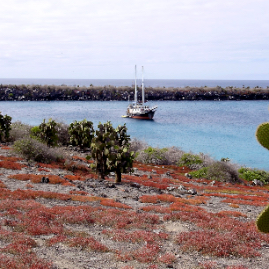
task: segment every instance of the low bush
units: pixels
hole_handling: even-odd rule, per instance
[[[147,147],[142,150],[138,151],[136,151],[136,160],[139,162],[146,164],[169,165],[171,165],[176,164],[183,154],[184,152],[180,149],[176,147],[162,148]]]
[[[224,182],[236,183],[240,182],[239,175],[236,168],[231,164],[229,163],[218,161],[209,166],[207,172],[207,179],[219,181]]]
[[[130,149],[130,150],[136,153],[137,154],[141,151],[142,151],[148,147],[147,143],[142,141],[135,138],[133,138],[132,140],[131,138]]]
[[[191,177],[200,178],[207,178],[208,167],[204,167],[200,169],[195,171],[190,172],[189,174],[193,176]]]
[[[233,166],[234,165],[226,162],[218,161],[217,161],[207,167],[200,168],[199,170],[190,172],[191,175],[196,178],[205,178],[209,180],[221,181],[222,182],[239,183],[241,182],[237,169]]]
[[[48,146],[32,138],[27,137],[29,138],[23,138],[16,141],[15,140],[14,147],[13,147],[15,152],[23,156],[25,159],[40,162],[48,163],[58,161],[64,158],[64,154],[62,153],[60,149],[49,148]]]
[[[11,124],[10,136],[9,139],[12,143],[13,142],[20,139],[25,137],[29,137],[30,133],[31,126],[27,124],[24,124],[18,121]]]
[[[68,125],[64,123],[60,122],[61,123],[58,123],[57,127],[58,143],[61,145],[65,146],[70,144],[70,135],[68,131],[69,125]]]
[[[248,181],[253,181],[255,179],[259,180],[265,184],[268,184],[269,182],[269,173],[265,171],[256,169],[253,169],[241,167],[238,171],[239,172],[239,176],[244,179]]]
[[[190,168],[191,169],[198,169],[202,167],[203,166],[203,162],[202,158],[198,155],[190,153],[184,153],[179,160],[178,163],[179,166],[186,166]]]

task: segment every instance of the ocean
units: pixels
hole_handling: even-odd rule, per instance
[[[230,86],[237,87],[243,87],[243,86],[252,88],[257,87],[265,88],[269,87],[269,80],[200,80],[190,79],[192,80],[184,79],[144,79],[145,87],[184,87],[188,86],[193,87],[205,87],[203,86],[212,87],[220,86],[224,88]],[[110,85],[115,86],[130,86],[134,85],[134,79],[32,79],[22,78],[24,79],[16,78],[9,78],[11,79],[4,78],[0,78],[0,84],[25,85],[54,85],[81,86],[85,86],[87,87],[91,85],[98,86],[106,86]],[[142,84],[140,79],[137,80],[138,85]]]
[[[224,158],[230,158],[232,162],[243,166],[267,170],[269,171],[269,151],[265,149],[256,141],[255,132],[259,124],[269,120],[268,101],[157,101],[151,104],[159,106],[153,121],[148,121],[138,120],[120,117],[125,114],[128,102],[120,101],[54,101],[50,102],[42,101],[38,102],[32,101],[23,101],[19,102],[5,101],[0,103],[0,111],[11,116],[13,121],[20,121],[32,125],[39,125],[45,119],[52,118],[59,122],[64,122],[68,124],[76,120],[81,120],[85,119],[93,121],[95,129],[99,122],[111,121],[114,127],[121,125],[126,124],[131,138],[136,138],[145,142],[154,147],[168,147],[175,146],[180,148],[187,152],[197,153],[201,152],[208,155],[217,160]]]

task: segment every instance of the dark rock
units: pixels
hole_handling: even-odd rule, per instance
[[[139,184],[135,182],[131,182],[130,185],[132,187],[136,188],[140,188],[141,187],[140,184]]]
[[[41,182],[42,183],[49,183],[49,178],[47,177],[42,177]]]

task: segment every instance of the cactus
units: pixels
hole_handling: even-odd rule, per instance
[[[40,133],[38,134],[42,141],[46,142],[48,146],[56,146],[57,144],[58,139],[57,132],[57,123],[53,120],[51,119],[46,123],[44,118],[44,122],[39,125]]]
[[[265,148],[269,150],[269,122],[266,122],[259,125],[256,131],[256,137],[259,143]],[[269,233],[269,204],[261,213],[258,217],[256,221],[256,223],[258,230],[265,233]]]
[[[266,122],[259,125],[256,131],[256,137],[259,143],[264,147],[269,150],[269,122]]]
[[[95,136],[92,140],[91,147],[91,156],[95,161],[94,167],[102,179],[111,172],[115,172],[116,176],[116,182],[121,182],[121,173],[130,172],[132,168],[133,159],[133,152],[129,152],[130,142],[129,144],[130,138],[127,134],[127,130],[126,126],[118,126],[115,130],[113,127],[109,121],[104,124],[99,123],[98,128],[95,132]]]
[[[11,122],[12,118],[11,117],[7,115],[3,116],[0,111],[0,142],[8,141],[9,140],[9,136],[11,128]]]
[[[108,162],[108,166],[110,170],[115,172],[116,176],[116,182],[121,182],[121,174],[123,173],[127,173],[132,171],[132,165],[134,158],[134,152],[130,152],[129,147],[130,149],[130,137],[127,133],[127,128],[125,124],[122,126],[118,126],[115,130],[115,145],[112,149],[109,155]]]
[[[75,122],[70,124],[68,131],[70,135],[70,143],[74,146],[80,146],[81,149],[86,147],[90,147],[92,139],[94,134],[93,123],[84,119],[85,120],[79,122],[75,121]]]
[[[269,233],[269,205],[261,212],[256,221],[256,225],[259,231],[266,233]]]

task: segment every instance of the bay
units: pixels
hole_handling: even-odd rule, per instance
[[[262,169],[269,171],[269,151],[265,149],[256,141],[255,132],[260,123],[268,121],[269,117],[268,106],[268,101],[184,101],[180,102],[166,101],[157,101],[153,104],[159,106],[153,121],[148,121],[138,120],[120,117],[125,113],[128,103],[121,101],[90,101],[86,102],[76,101],[57,101],[49,102],[43,101],[19,102],[5,101],[0,103],[0,111],[4,114],[9,114],[12,118],[12,122],[19,121],[32,125],[39,125],[45,119],[52,118],[59,122],[64,122],[68,124],[75,120],[79,121],[85,119],[93,121],[95,129],[99,122],[111,121],[114,127],[121,125],[126,124],[131,138],[136,138],[145,142],[154,147],[165,147],[176,146],[188,152],[198,153],[201,152],[209,155],[217,160],[228,157],[232,162],[243,166]]]

